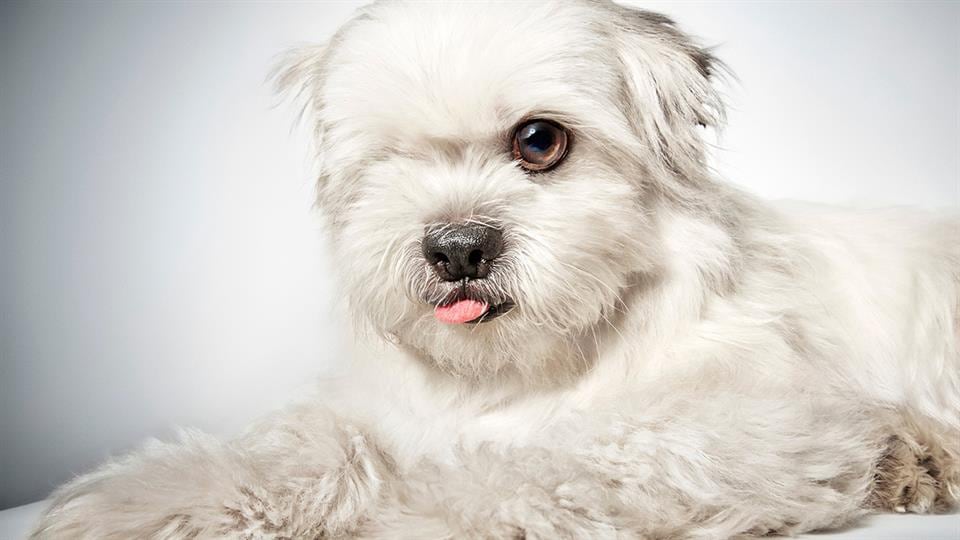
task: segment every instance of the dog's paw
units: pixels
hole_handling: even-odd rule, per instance
[[[275,539],[291,537],[289,518],[280,501],[262,490],[240,486],[237,496],[226,498],[221,505],[204,500],[186,491],[182,493],[183,505],[169,504],[146,493],[139,493],[111,483],[86,482],[82,479],[61,489],[31,534],[30,539],[102,539],[161,538],[169,540],[187,540],[197,538]]]
[[[50,539],[116,539],[141,537],[148,532],[152,537],[176,540],[196,538],[202,531],[193,525],[189,516],[173,512],[165,515],[134,510],[109,494],[95,491],[68,488],[61,491],[36,525],[30,536],[31,540]]]
[[[960,470],[956,461],[950,457],[948,453],[926,446],[907,436],[892,436],[888,441],[887,451],[877,465],[876,480],[871,498],[871,505],[877,509],[902,513],[907,512],[921,514],[948,511],[956,505],[960,478]]]
[[[107,539],[152,538],[185,539],[200,537],[227,536],[219,533],[228,530],[235,520],[226,502],[244,499],[238,488],[250,483],[247,479],[252,478],[241,455],[230,451],[214,439],[198,434],[185,434],[181,444],[150,442],[140,451],[106,464],[99,469],[77,478],[56,491],[50,504],[31,534],[33,539]]]

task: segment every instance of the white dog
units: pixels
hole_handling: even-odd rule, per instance
[[[872,509],[926,512],[949,508],[960,498],[960,220],[902,211],[852,214],[814,207],[773,207],[714,180],[706,165],[701,130],[722,121],[722,107],[710,83],[718,62],[663,16],[596,0],[556,2],[378,3],[361,11],[324,46],[298,51],[278,74],[279,82],[306,98],[306,118],[316,127],[320,205],[325,212],[358,340],[351,374],[324,387],[319,398],[271,417],[230,443],[188,432],[179,444],[156,444],[63,486],[33,534],[38,538],[307,538],[349,536],[380,538],[710,538],[791,533],[841,525]]]

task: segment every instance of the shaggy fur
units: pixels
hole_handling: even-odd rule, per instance
[[[276,76],[282,87],[304,99],[306,120],[316,129],[320,205],[325,213],[357,337],[351,373],[324,385],[317,398],[266,419],[240,438],[226,443],[192,432],[173,445],[158,442],[61,487],[33,538],[617,538],[714,538],[793,533],[842,525],[873,509],[921,512],[951,508],[960,496],[960,220],[905,210],[862,212],[762,203],[714,179],[705,163],[704,129],[722,122],[723,109],[710,80],[720,69],[715,59],[663,16],[599,1],[567,0],[560,2],[381,2],[362,10],[323,47],[308,47],[290,55]],[[419,245],[426,228],[471,221],[491,224],[504,232],[504,250],[487,277],[470,283],[487,299],[514,299],[517,308],[492,322],[444,326],[431,313],[456,285],[441,281],[425,262]],[[556,169],[536,174],[521,169],[510,153],[510,137],[518,121],[545,117],[571,130],[570,154]]]

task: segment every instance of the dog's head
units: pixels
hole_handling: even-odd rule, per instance
[[[605,323],[620,308],[620,296],[636,277],[655,270],[659,246],[655,208],[664,201],[682,201],[705,181],[704,150],[699,130],[718,121],[720,106],[708,80],[714,65],[709,54],[695,45],[665,17],[604,2],[583,0],[555,2],[383,2],[362,10],[324,46],[296,51],[281,67],[277,80],[306,98],[308,119],[316,130],[319,165],[319,204],[327,216],[351,309],[366,324],[429,357],[438,366],[461,375],[484,375],[509,367],[530,374],[558,359],[566,346]]]

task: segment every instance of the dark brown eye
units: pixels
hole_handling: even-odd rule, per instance
[[[560,125],[544,120],[530,120],[519,125],[515,132],[513,140],[513,154],[523,168],[532,171],[544,171],[557,165],[565,156],[567,150],[568,140],[567,132]]]

